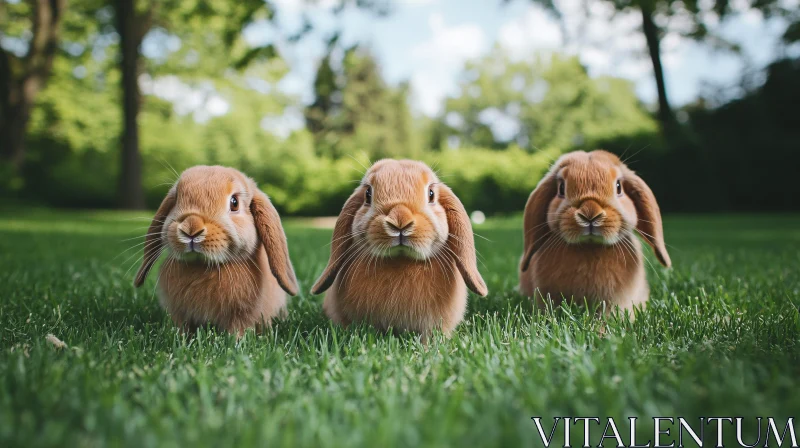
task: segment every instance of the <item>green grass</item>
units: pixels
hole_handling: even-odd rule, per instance
[[[290,318],[262,337],[249,334],[242,340],[202,331],[191,341],[179,335],[153,297],[154,276],[138,291],[131,286],[133,258],[119,254],[138,240],[121,241],[143,233],[148,221],[121,214],[4,210],[0,227],[0,446],[82,445],[177,446],[260,445],[362,446],[403,445],[539,445],[531,416],[683,416],[772,416],[784,418],[800,414],[797,379],[800,375],[800,216],[679,216],[666,219],[666,233],[675,269],[650,271],[652,293],[649,307],[633,324],[611,320],[602,336],[596,319],[576,308],[551,315],[534,314],[529,302],[514,292],[521,241],[520,219],[497,220],[476,229],[485,238],[477,241],[483,262],[481,269],[491,291],[486,299],[470,297],[468,316],[449,341],[438,337],[426,348],[411,336],[382,335],[364,327],[345,330],[331,325],[321,313],[321,298],[304,293],[290,302]],[[305,292],[326,263],[330,231],[287,224],[292,259]],[[70,346],[59,351],[44,339],[51,332]],[[573,446],[581,445],[580,426],[573,427]],[[652,438],[652,428],[640,427],[643,441]],[[711,441],[716,431],[710,425],[706,435]]]

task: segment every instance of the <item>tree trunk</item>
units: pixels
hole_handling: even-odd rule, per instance
[[[3,120],[0,124],[0,135],[4,136],[0,144],[0,149],[4,161],[10,165],[15,172],[20,170],[25,159],[25,146],[24,141],[31,112],[33,103],[33,96],[24,94],[26,89],[15,86],[12,96],[16,98],[5,107]]]
[[[660,51],[660,39],[659,30],[653,19],[654,11],[651,5],[645,3],[640,6],[642,14],[643,27],[656,81],[659,107],[658,112],[658,118],[661,123],[662,130],[668,135],[672,130],[675,123],[675,118],[668,100]]]
[[[0,156],[17,172],[25,161],[25,137],[30,116],[37,95],[45,85],[52,70],[53,62],[57,51],[60,32],[60,26],[67,0],[36,0],[33,5],[32,36],[27,54],[19,61],[22,71],[16,80],[12,68],[12,55],[0,49],[0,123],[0,134],[3,138],[0,142]]]
[[[117,0],[116,8],[117,22],[121,51],[120,66],[122,77],[123,109],[123,129],[121,139],[122,146],[119,185],[119,205],[126,209],[145,209],[145,203],[142,182],[142,161],[139,149],[138,118],[140,107],[140,94],[138,82],[140,59],[139,47],[141,42],[139,34],[134,0]]]

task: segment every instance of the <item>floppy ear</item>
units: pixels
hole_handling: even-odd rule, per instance
[[[659,208],[654,195],[651,190],[642,179],[632,171],[626,169],[624,180],[624,186],[625,192],[632,200],[635,206],[638,217],[637,228],[644,239],[653,249],[659,261],[664,267],[671,267],[671,260],[665,246],[661,216]]]
[[[547,220],[548,209],[551,201],[556,194],[557,185],[554,172],[550,172],[541,180],[529,197],[525,207],[523,222],[524,239],[523,250],[523,256],[521,262],[521,271],[526,271],[530,264],[531,259],[535,252],[543,246],[547,240],[546,236],[550,233],[550,229]]]
[[[448,186],[440,184],[439,191],[439,202],[445,210],[450,235],[447,240],[447,246],[455,256],[456,265],[468,288],[483,298],[488,294],[488,289],[477,268],[477,260],[474,241],[474,237],[469,217],[463,205]]]
[[[176,191],[174,186],[169,191],[159,207],[147,231],[144,247],[144,254],[141,267],[138,271],[134,280],[134,286],[139,287],[143,284],[149,272],[161,253],[164,245],[162,238],[163,227],[165,219],[175,205],[176,201]]]
[[[331,254],[327,266],[312,288],[311,293],[316,295],[326,291],[333,283],[344,261],[344,256],[350,248],[352,244],[352,226],[355,214],[362,205],[364,194],[363,188],[357,188],[355,192],[349,197],[337,219],[333,233],[331,245]]]
[[[253,217],[258,236],[266,252],[271,272],[278,282],[282,289],[292,296],[296,295],[298,290],[297,280],[290,259],[286,237],[281,223],[280,216],[265,193],[256,187],[250,205],[250,210]]]

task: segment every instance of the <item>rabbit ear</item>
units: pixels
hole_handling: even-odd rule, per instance
[[[555,175],[551,172],[546,175],[539,183],[529,197],[525,207],[523,222],[524,238],[524,250],[520,268],[523,272],[527,270],[530,264],[531,259],[535,252],[542,247],[547,240],[546,236],[550,231],[547,221],[548,209],[551,201],[556,194],[557,185]]]
[[[142,264],[136,275],[134,282],[134,287],[140,287],[144,282],[149,272],[161,253],[164,245],[162,237],[164,222],[176,203],[176,192],[175,187],[172,187],[158,209],[148,229],[145,240],[144,249],[144,254]]]
[[[449,249],[455,256],[456,265],[468,288],[483,298],[488,294],[488,289],[477,268],[477,260],[473,233],[469,217],[463,205],[448,186],[440,184],[439,191],[439,202],[445,210],[450,234],[447,240],[447,245]]]
[[[663,266],[667,267],[671,267],[671,260],[665,246],[661,216],[659,208],[654,195],[651,190],[644,181],[630,170],[626,170],[624,178],[624,186],[625,192],[632,200],[635,206],[638,217],[637,228],[644,239],[653,249],[658,259]]]
[[[253,217],[258,236],[266,252],[271,272],[278,282],[282,289],[292,296],[296,295],[298,291],[298,284],[289,255],[286,237],[281,223],[280,216],[265,193],[256,188],[250,204],[250,210]]]
[[[344,261],[344,256],[350,248],[352,243],[352,225],[356,213],[363,203],[364,193],[363,188],[358,188],[350,197],[346,202],[336,222],[333,233],[331,247],[331,253],[328,264],[322,274],[313,286],[311,292],[316,295],[327,290],[333,283]]]

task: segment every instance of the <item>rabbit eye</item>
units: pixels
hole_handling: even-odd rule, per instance
[[[623,192],[622,189],[621,181],[617,179],[616,184],[616,192],[617,196],[621,196]]]
[[[563,180],[559,180],[558,183],[558,196],[563,198],[564,196],[565,198],[565,181]]]
[[[372,203],[372,191],[371,186],[367,186],[366,192],[365,195],[365,202],[368,206],[369,205]]]
[[[429,203],[433,203],[435,199],[435,194],[432,187],[429,187],[428,192],[428,201]]]
[[[234,194],[230,199],[229,203],[230,211],[234,212],[239,210],[239,203],[238,199]]]

